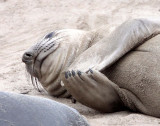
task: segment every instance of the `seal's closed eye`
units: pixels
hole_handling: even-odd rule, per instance
[[[44,39],[51,38],[55,35],[55,32],[52,32],[48,34],[44,37],[46,38]]]

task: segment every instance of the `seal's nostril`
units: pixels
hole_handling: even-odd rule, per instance
[[[33,57],[33,54],[30,52],[25,52],[23,56],[25,58],[29,59]]]
[[[30,53],[25,53],[25,56],[29,58],[30,57],[32,57],[32,54]]]
[[[23,54],[22,61],[25,63],[31,62],[33,59],[33,54],[29,52],[27,52]]]

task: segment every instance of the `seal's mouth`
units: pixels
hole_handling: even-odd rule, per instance
[[[36,57],[33,63],[33,68],[32,73],[33,71],[33,76],[37,78],[38,79],[40,79],[42,76],[41,71],[42,65],[47,58],[48,57],[52,54],[55,50],[54,51],[50,53],[44,57],[40,60],[39,61],[38,56]],[[37,68],[38,67],[40,68]],[[38,70],[37,71],[37,69],[38,69]]]

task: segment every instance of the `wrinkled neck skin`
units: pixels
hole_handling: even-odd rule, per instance
[[[102,37],[101,35],[97,34],[96,30],[94,31],[89,32],[77,30],[76,31],[72,30],[73,34],[72,32],[71,35],[62,42],[60,42],[60,44],[58,48],[45,59],[41,67],[41,78],[38,78],[38,79],[46,90],[51,90],[49,89],[57,86],[55,85],[59,85],[61,80],[60,79],[60,74],[72,64],[77,57],[91,46],[96,43],[96,41]],[[98,36],[100,37],[97,37]]]

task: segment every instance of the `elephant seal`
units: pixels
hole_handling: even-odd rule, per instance
[[[115,29],[111,34],[107,35],[107,29],[102,30],[103,32],[96,31],[62,30],[53,32],[45,36],[42,40],[25,52],[22,59],[26,64],[26,68],[31,75],[37,78],[45,89],[53,96],[61,96],[66,97],[70,94],[78,101],[87,106],[103,112],[112,112],[119,111],[125,108],[129,108],[129,109],[156,117],[160,117],[160,88],[159,79],[160,71],[158,63],[159,59],[159,47],[160,38],[158,34],[160,33],[160,20],[142,19],[134,19],[125,22]],[[60,82],[65,85],[62,87],[60,86]],[[67,89],[67,92],[64,90]]]
[[[83,119],[83,118],[76,110],[65,105],[54,101],[43,98],[32,96],[28,96],[20,94],[5,92],[0,92],[0,125],[3,126],[52,126],[50,125],[59,126],[89,126],[89,125],[86,120]]]

